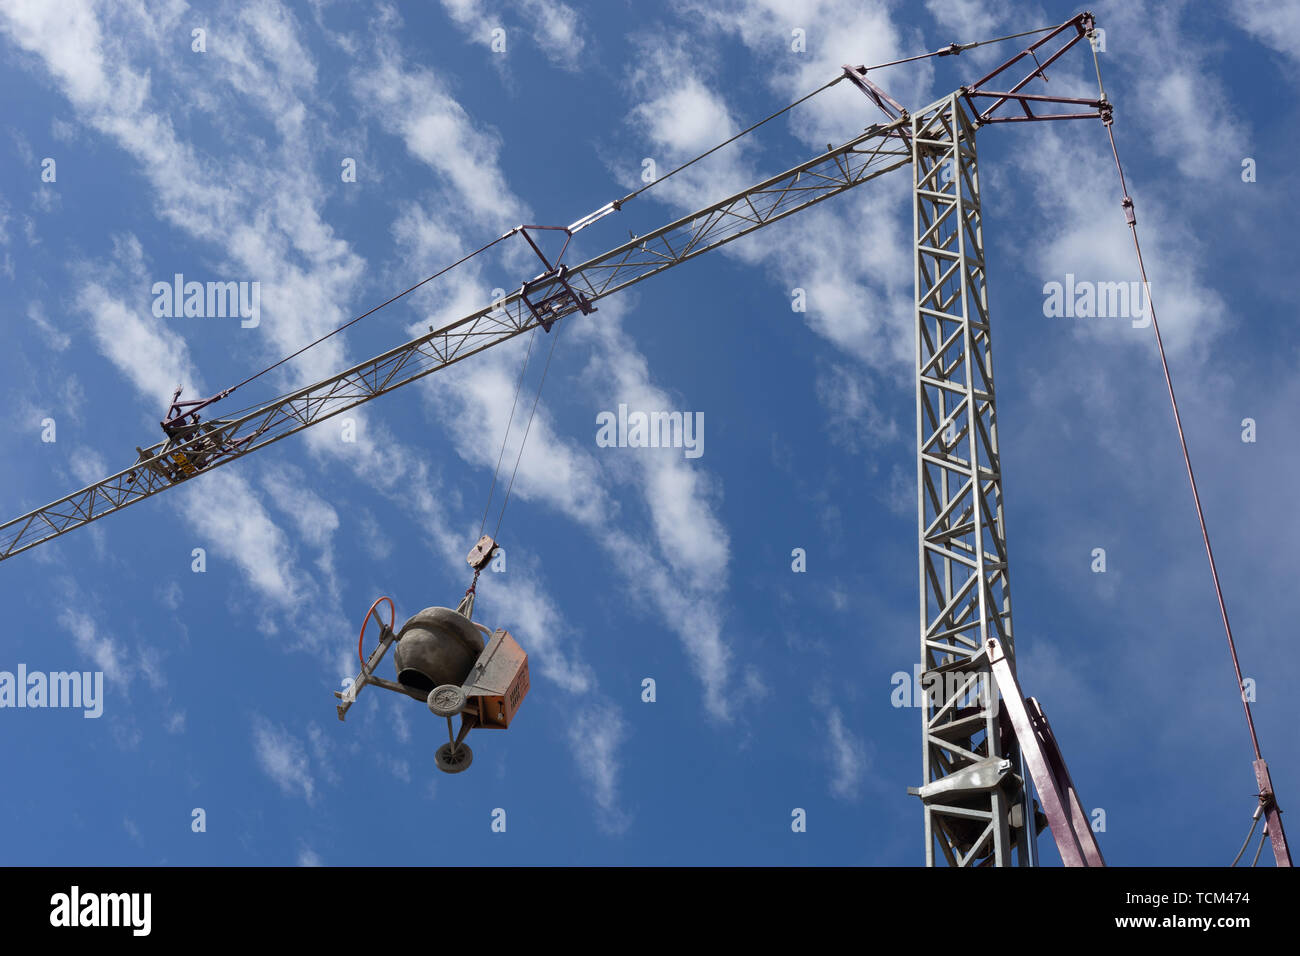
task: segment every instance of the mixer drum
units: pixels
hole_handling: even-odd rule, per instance
[[[405,622],[399,632],[394,654],[398,682],[404,686],[423,691],[429,691],[443,684],[462,685],[485,647],[481,634],[469,619],[449,608],[431,607],[420,611]]]

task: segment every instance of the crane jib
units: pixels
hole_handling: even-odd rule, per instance
[[[0,526],[1,561],[188,480],[541,325],[546,328],[574,312],[590,313],[596,301],[912,161],[904,119],[872,126],[840,146],[573,267],[556,264],[497,303],[240,416],[204,421],[188,432],[137,451],[138,459],[122,471]],[[611,211],[612,204],[565,229],[570,235]]]

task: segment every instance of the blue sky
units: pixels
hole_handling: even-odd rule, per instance
[[[400,617],[460,598],[526,344],[519,339],[368,405],[354,415],[355,442],[331,421],[4,563],[3,670],[105,672],[104,716],[69,710],[0,709],[5,861],[32,864],[559,863],[916,865],[922,858],[918,710],[891,706],[892,676],[918,659],[909,174],[903,169],[607,300],[594,315],[566,320],[501,531],[507,570],[483,575],[476,618],[511,630],[531,654],[533,689],[508,733],[473,733],[474,767],[454,778],[433,769],[440,729],[421,704],[371,688],[340,724],[331,692],[356,670],[356,627],[375,596],[392,595]],[[232,384],[521,222],[568,223],[639,186],[645,158],[662,172],[832,78],[843,63],[872,63],[1066,20],[1075,7],[1012,1],[559,3],[103,3],[15,1],[0,13],[0,266],[6,335],[0,358],[0,491],[8,519],[126,467],[152,442],[174,385],[205,395]],[[1114,865],[1227,864],[1241,843],[1255,799],[1249,746],[1150,329],[1124,319],[1045,316],[1046,283],[1137,279],[1105,133],[1097,121],[984,129],[979,139],[1020,683],[1046,707],[1087,807],[1105,810],[1102,850]],[[1298,519],[1280,500],[1300,393],[1289,277],[1295,269],[1297,5],[1097,2],[1103,72],[1245,674],[1257,682],[1256,722],[1284,810],[1300,797],[1292,574],[1284,557]],[[862,95],[844,84],[645,195],[575,239],[574,263],[838,144],[880,118]],[[322,377],[476,309],[537,271],[518,245],[475,261],[231,396],[240,408]],[[174,276],[261,284],[260,320],[154,317],[150,287]],[[703,414],[704,452],[597,447],[596,416],[619,407]],[[879,72],[875,80],[913,109],[978,77],[1015,43]],[[1090,96],[1091,59],[1078,48],[1052,72],[1053,89]],[[791,571],[791,549],[807,550],[807,572]],[[792,809],[807,811],[807,833],[791,832]]]

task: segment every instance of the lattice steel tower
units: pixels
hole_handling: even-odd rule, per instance
[[[979,173],[974,126],[955,92],[912,116],[919,534],[923,747],[923,798],[927,865],[934,865],[936,845],[950,865],[1009,864],[1014,844],[1021,864],[1033,864],[1032,843],[1023,824],[1032,815],[1014,736],[1001,728],[999,697],[986,665],[977,663],[990,636],[998,639],[1014,667],[1010,593],[981,217]]]

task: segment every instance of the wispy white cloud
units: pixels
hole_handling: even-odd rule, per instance
[[[102,671],[105,679],[117,688],[117,692],[128,693],[134,681],[141,677],[148,686],[150,698],[159,701],[163,709],[170,709],[171,703],[167,690],[169,681],[165,665],[169,652],[168,648],[147,644],[140,640],[130,641],[123,639],[105,624],[106,617],[95,595],[70,578],[61,578],[56,582],[62,607],[56,619],[60,627],[72,637],[74,647],[84,660],[77,669],[92,669]],[[171,711],[165,719],[164,729],[172,734],[184,728],[184,713]],[[142,736],[138,730],[121,727],[121,732],[138,741]]]
[[[77,650],[92,661],[96,669],[104,673],[105,679],[118,683],[125,683],[131,670],[126,662],[126,651],[118,641],[109,635],[103,634],[95,618],[85,611],[72,606],[68,606],[59,612],[58,620],[61,626],[72,635]]]
[[[284,466],[264,472],[263,485],[277,509],[289,516],[301,540],[318,552],[315,564],[320,573],[317,599],[328,605],[333,616],[338,619],[343,616],[339,600],[340,591],[333,540],[340,524],[338,513],[326,500],[310,489],[308,476],[296,466]]]
[[[102,278],[86,282],[79,287],[75,299],[76,308],[87,317],[94,339],[100,351],[161,414],[177,383],[196,391],[202,387],[184,339],[144,310],[132,307],[120,291],[125,287],[148,288],[148,269],[141,244],[134,235],[114,237],[114,259],[95,268]]]
[[[1041,130],[1035,150],[1020,153],[1012,160],[1026,175],[1042,221],[1058,223],[1049,240],[1034,245],[1028,255],[1035,274],[1048,281],[1064,282],[1067,273],[1091,282],[1132,282],[1140,279],[1131,239],[1119,203],[1120,192],[1113,168],[1097,162],[1095,155],[1081,154],[1071,138],[1054,130]],[[1142,202],[1138,208],[1139,228],[1151,283],[1150,296],[1155,304],[1165,345],[1175,359],[1202,355],[1210,342],[1226,328],[1229,316],[1224,302],[1210,280],[1204,242],[1180,208],[1159,202]],[[1085,320],[1038,317],[1036,322],[1072,323],[1072,334],[1085,342],[1108,342],[1145,350],[1151,342],[1151,330],[1122,317]],[[1131,175],[1129,188],[1139,199],[1146,194],[1142,181]],[[1109,204],[1096,202],[1098,196],[1111,196]],[[1059,189],[1060,182],[1071,182],[1070,189]]]
[[[676,4],[680,16],[696,26],[738,38],[751,53],[763,61],[762,76],[783,105],[823,85],[842,71],[842,65],[876,64],[920,52],[924,47],[920,32],[903,25],[892,3],[862,3],[855,0],[725,0],[681,0]],[[792,128],[806,143],[823,145],[829,141],[842,141],[849,133],[882,118],[857,90],[843,82],[807,104],[791,117]],[[892,71],[879,80],[896,100],[911,108],[928,95],[933,66],[922,60],[907,71]],[[796,50],[795,30],[801,30],[803,50]]]
[[[335,509],[306,485],[307,477],[301,470],[292,466],[286,466],[279,469],[268,471],[264,478],[264,485],[276,506],[287,513],[293,521],[303,539],[317,548],[327,548],[339,526],[339,517]]]
[[[359,517],[361,536],[361,543],[369,556],[377,561],[385,560],[392,554],[393,544],[373,514],[367,510],[362,510]]]
[[[586,44],[582,18],[573,7],[558,0],[506,0],[499,4],[485,3],[481,0],[441,0],[444,11],[472,41],[491,47],[495,39],[493,30],[506,29],[506,52],[510,52],[515,27],[500,14],[508,9],[521,19],[525,38],[535,44],[552,64],[574,71],[581,65]]]
[[[385,753],[376,752],[375,757],[376,762],[396,779],[404,783],[411,783],[410,762]]]
[[[319,867],[324,865],[320,856],[314,850],[309,847],[303,846],[300,851],[298,856],[297,865],[301,867]]]
[[[536,42],[545,55],[555,64],[574,70],[581,66],[586,43],[583,33],[584,26],[577,11],[571,6],[558,0],[512,0],[513,5],[531,29]]]
[[[200,546],[209,543],[215,553],[232,561],[241,569],[250,584],[263,599],[286,612],[304,606],[308,592],[303,576],[297,570],[293,546],[284,532],[271,518],[245,476],[229,469],[222,469],[204,477],[202,484],[177,491],[182,511],[199,535]]]
[[[1272,49],[1293,59],[1300,59],[1300,49],[1295,38],[1300,35],[1300,5],[1292,3],[1278,3],[1271,0],[1239,0],[1227,6],[1227,13],[1241,28]]]
[[[399,136],[410,153],[440,175],[443,195],[469,214],[503,230],[517,223],[517,205],[497,165],[502,146],[501,137],[488,126],[473,120],[430,70],[407,66],[395,50],[386,45],[379,50],[377,64],[353,74],[352,85],[355,98],[383,128]]]
[[[762,269],[773,278],[772,296],[788,302],[798,289],[806,307],[801,317],[810,329],[846,354],[845,374],[880,374],[900,384],[911,368],[911,271],[906,177],[900,174],[874,182],[824,205],[725,247],[721,253]],[[883,8],[841,4],[804,4],[791,8],[772,3],[707,5],[689,2],[678,4],[682,14],[719,35],[737,36],[753,56],[762,56],[774,103],[788,103],[833,79],[844,63],[872,62],[897,56],[902,33]],[[666,46],[649,30],[640,41],[648,50],[628,82],[639,102],[630,112],[631,124],[649,153],[665,161],[661,173],[726,138],[725,132],[747,125],[753,117],[738,121],[725,101],[726,77],[716,77],[699,39]],[[755,142],[770,142],[784,125],[807,147],[797,158],[807,158],[861,130],[870,107],[860,94],[841,83],[802,105],[785,118],[730,146],[645,193],[647,200],[665,202],[679,215],[706,205],[793,164],[787,160],[775,168],[754,162]],[[854,425],[867,432],[887,433],[892,429],[869,400],[857,403]],[[700,127],[699,142],[684,142],[669,119],[676,111],[694,119],[685,128]],[[924,68],[894,93],[906,102],[929,81]],[[793,52],[791,33],[803,29],[808,51]],[[830,396],[827,407],[843,420],[844,408]]]
[[[1117,101],[1117,136],[1139,123],[1142,128],[1141,149],[1172,162],[1184,178],[1207,181],[1233,181],[1238,174],[1242,143],[1248,141],[1248,129],[1222,84],[1215,60],[1220,55],[1197,36],[1204,33],[1190,22],[1204,16],[1198,5],[1142,1],[1106,4],[1097,15],[1107,32],[1107,54],[1101,54],[1103,79],[1110,75],[1109,85],[1114,89],[1116,67],[1126,59],[1142,66],[1138,70],[1126,63],[1121,74],[1125,96]]]
[[[26,313],[28,318],[40,331],[51,347],[57,351],[64,351],[71,345],[71,336],[55,326],[47,316],[43,306],[38,302],[33,302],[28,305]]]
[[[826,744],[827,752],[831,765],[830,791],[835,797],[848,800],[857,799],[869,761],[866,748],[860,738],[849,730],[839,707],[831,706],[826,711],[828,715]]]
[[[255,719],[252,733],[255,756],[262,769],[286,795],[301,795],[310,803],[314,801],[317,791],[308,756],[302,741],[282,727],[258,715]]]
[[[11,242],[8,226],[12,218],[8,204],[4,198],[0,195],[0,273],[11,279],[15,278],[15,270],[14,261],[9,250]]]
[[[579,771],[592,787],[596,804],[599,809],[598,824],[606,833],[619,834],[625,832],[631,823],[631,818],[621,807],[618,781],[620,770],[619,749],[626,736],[625,724],[619,711],[608,703],[580,709],[574,717],[569,734],[571,746],[575,754]]]

